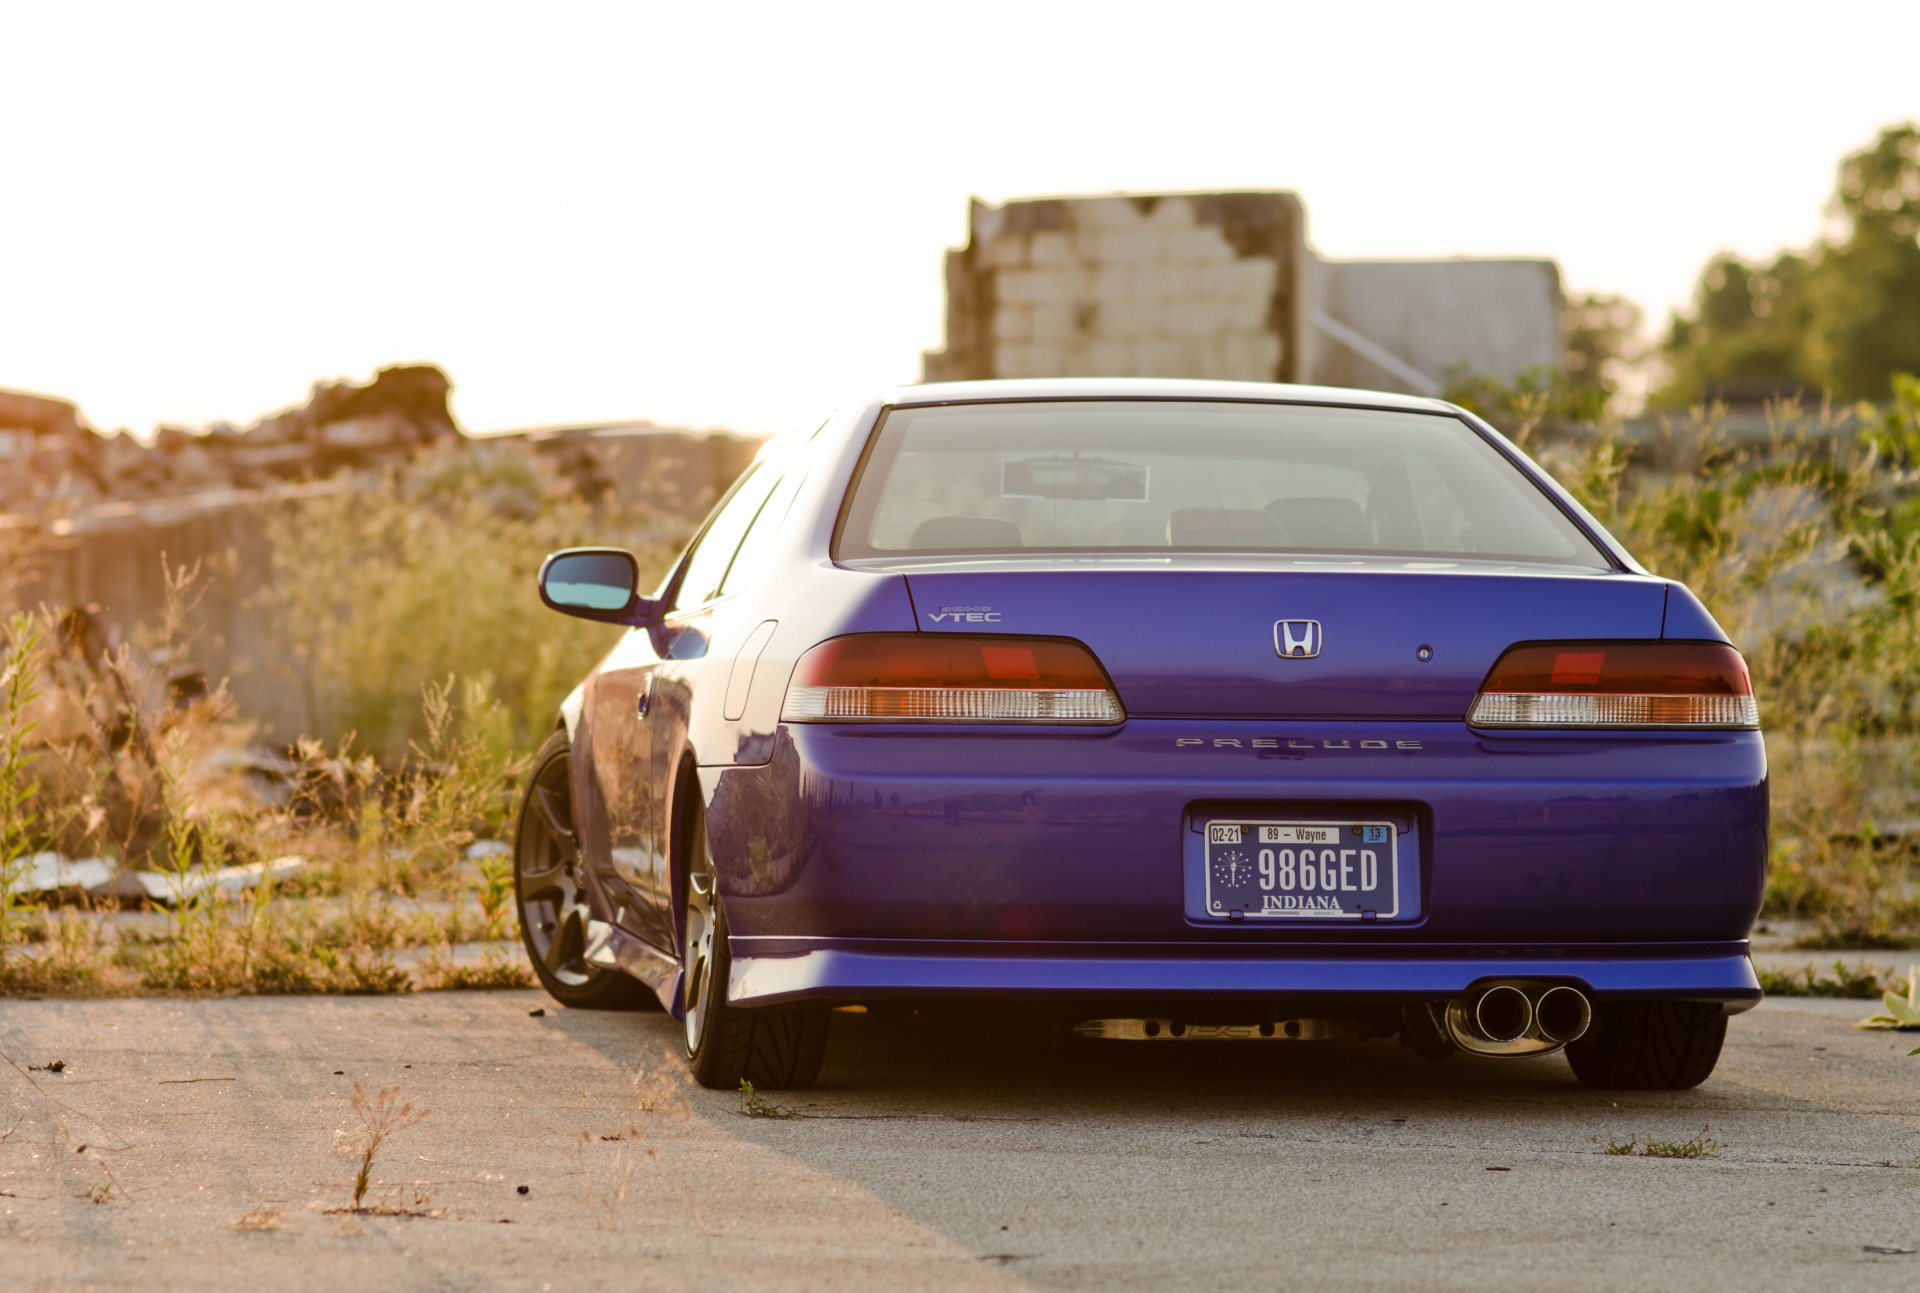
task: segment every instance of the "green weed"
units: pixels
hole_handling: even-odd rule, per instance
[[[273,570],[261,600],[308,711],[307,733],[333,745],[352,732],[380,759],[395,763],[427,735],[427,718],[415,704],[423,689],[451,675],[498,698],[504,720],[494,738],[504,750],[531,751],[550,728],[554,704],[611,645],[619,630],[552,615],[532,593],[540,555],[556,548],[587,542],[627,545],[656,573],[663,571],[687,518],[624,514],[613,503],[596,510],[546,460],[515,445],[465,444],[425,456],[378,488],[312,497],[276,513],[267,524]]]
[[[29,743],[39,724],[32,710],[40,695],[43,628],[39,618],[18,612],[7,619],[0,645],[0,973],[5,970],[10,948],[23,937],[23,924],[30,907],[13,889],[25,868],[24,857],[32,852],[38,835],[37,786],[30,773],[38,753]]]
[[[1884,977],[1878,967],[1862,962],[1850,967],[1842,960],[1836,960],[1827,972],[1810,963],[1796,972],[1756,966],[1761,987],[1769,995],[1870,1000],[1892,990],[1906,992],[1905,980]]]
[[[758,1093],[753,1082],[743,1078],[739,1085],[741,1100],[741,1115],[751,1118],[772,1119],[786,1119],[798,1116],[794,1110],[771,1102]]]
[[[1681,1159],[1693,1159],[1714,1156],[1724,1147],[1722,1143],[1706,1137],[1710,1126],[1704,1125],[1700,1133],[1683,1141],[1668,1141],[1650,1138],[1646,1142],[1641,1152],[1646,1157]]]
[[[1699,1134],[1682,1141],[1672,1141],[1649,1138],[1642,1143],[1636,1135],[1625,1140],[1609,1139],[1604,1152],[1609,1156],[1634,1156],[1677,1159],[1693,1159],[1717,1155],[1724,1144],[1707,1137],[1710,1126],[1703,1126]]]
[[[1910,969],[1905,992],[1888,989],[1882,997],[1883,1013],[1872,1016],[1858,1025],[1863,1028],[1908,1031],[1920,1031],[1920,965]],[[1912,1054],[1920,1054],[1920,1049],[1916,1049]]]
[[[450,954],[444,951],[429,956],[423,966],[430,987],[440,990],[485,990],[532,987],[535,977],[519,950],[495,946],[489,948],[478,963],[460,964],[453,961]]]

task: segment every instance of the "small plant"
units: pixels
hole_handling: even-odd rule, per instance
[[[83,1195],[91,1202],[97,1205],[108,1203],[115,1197],[115,1189],[113,1181],[109,1180],[92,1185]]]
[[[620,1214],[628,1194],[638,1161],[624,1144],[615,1150],[610,1183],[607,1190],[600,1199],[596,1227],[607,1230],[618,1230],[620,1226]],[[656,1151],[648,1149],[649,1157]]]
[[[419,881],[451,881],[465,847],[474,841],[474,825],[502,826],[511,808],[510,788],[526,760],[512,753],[506,713],[482,680],[469,681],[463,688],[450,676],[422,687],[420,711],[425,730],[422,740],[409,745],[390,813],[398,833],[399,855],[408,864],[393,875],[400,890]],[[503,918],[511,891],[511,869],[507,869],[504,886],[496,882],[490,893],[483,880],[481,899],[484,912],[491,897]]]
[[[621,1229],[621,1215],[640,1161],[639,1147],[621,1143],[614,1151],[607,1180],[600,1192],[589,1191],[589,1202],[595,1214],[596,1229],[615,1231]],[[595,1141],[593,1133],[582,1131],[580,1139],[580,1148],[583,1164]],[[615,1136],[600,1136],[601,1141],[621,1141],[638,1137],[638,1128],[630,1125],[623,1134]],[[657,1150],[648,1147],[643,1154],[648,1159],[657,1159]]]
[[[464,965],[455,963],[452,944],[462,940],[462,905],[454,901],[442,922],[443,944],[427,957],[424,967],[431,985],[442,990],[516,988],[533,986],[533,975],[509,926],[514,916],[514,873],[511,855],[490,854],[479,859],[473,892],[481,912],[480,936],[488,945],[480,963]]]
[[[1889,989],[1882,997],[1884,1012],[1870,1017],[1859,1024],[1860,1028],[1905,1031],[1920,1031],[1920,965],[1910,968],[1905,996]],[[1916,1047],[1909,1055],[1920,1055],[1920,1047]]]
[[[1692,1159],[1716,1155],[1723,1144],[1707,1137],[1708,1125],[1703,1125],[1700,1133],[1683,1141],[1667,1141],[1649,1138],[1642,1152],[1643,1156],[1661,1158]]]
[[[278,1208],[268,1207],[250,1211],[235,1219],[231,1226],[234,1230],[245,1232],[269,1232],[285,1229],[285,1217]]]
[[[380,1150],[391,1137],[417,1124],[427,1116],[428,1112],[402,1100],[397,1086],[384,1088],[370,1097],[361,1083],[355,1080],[352,1091],[352,1108],[360,1124],[357,1134],[349,1135],[343,1132],[339,1143],[341,1152],[358,1160],[353,1189],[352,1211],[365,1210],[364,1200],[371,1183],[374,1164]]]
[[[1830,971],[1820,971],[1811,962],[1801,970],[1789,971],[1760,967],[1757,971],[1761,987],[1769,995],[1867,1000],[1896,990],[1906,992],[1906,985],[1896,978],[1884,978],[1878,967],[1862,961],[1850,967],[1842,960],[1836,960]]]
[[[692,1107],[683,1083],[674,1073],[665,1068],[651,1070],[643,1068],[633,1077],[632,1086],[637,1106],[644,1113],[675,1113],[684,1121],[692,1116]],[[743,1089],[748,1096],[752,1094],[751,1083],[743,1082]]]
[[[1920,1030],[1920,966],[1910,968],[1905,994],[1890,989],[1883,994],[1884,1013],[1870,1017],[1859,1025],[1864,1028],[1899,1030]]]
[[[416,986],[407,971],[394,963],[391,952],[360,947],[348,947],[344,952],[324,945],[313,948],[314,959],[326,972],[323,981],[328,991],[346,995],[371,995],[404,994],[413,991]]]
[[[438,990],[489,990],[533,987],[533,976],[525,961],[513,951],[498,947],[490,947],[480,962],[471,964],[456,964],[447,949],[439,949],[427,957],[423,965],[430,981],[428,986]]]
[[[514,863],[510,854],[488,854],[479,860],[476,884],[476,897],[482,912],[482,934],[485,941],[498,942],[512,937],[508,925],[514,914]]]
[[[1643,1143],[1635,1135],[1625,1140],[1609,1139],[1604,1152],[1609,1156],[1635,1156],[1677,1159],[1692,1159],[1715,1156],[1724,1144],[1707,1137],[1709,1125],[1703,1125],[1700,1133],[1684,1141],[1670,1141],[1650,1138]]]
[[[792,1109],[772,1103],[758,1093],[753,1082],[744,1078],[740,1081],[739,1090],[742,1099],[741,1108],[742,1115],[750,1118],[785,1119],[798,1116]]]
[[[0,628],[0,733],[0,963],[4,962],[8,948],[21,939],[21,927],[28,908],[12,888],[38,833],[34,802],[38,788],[29,775],[37,754],[27,744],[38,723],[29,712],[40,694],[39,674],[42,661],[42,627],[37,617],[14,613]]]

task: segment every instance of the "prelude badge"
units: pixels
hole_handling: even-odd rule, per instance
[[[1316,620],[1297,619],[1276,621],[1274,625],[1274,646],[1277,655],[1283,658],[1315,658],[1320,654],[1323,634],[1320,622]]]

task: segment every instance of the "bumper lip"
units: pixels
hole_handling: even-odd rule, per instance
[[[1030,999],[1108,997],[1295,997],[1363,1003],[1457,996],[1481,979],[1540,979],[1577,984],[1601,1002],[1660,998],[1719,1002],[1731,1013],[1755,1006],[1763,995],[1745,946],[1720,942],[1698,948],[1575,947],[1562,952],[1539,949],[1395,949],[1391,954],[1257,949],[1239,948],[1231,955],[1140,948],[1093,951],[1084,946],[1046,955],[1029,948],[969,953],[944,944],[936,950],[902,951],[896,942],[867,948],[790,946],[802,940],[778,940],[775,947],[755,948],[756,939],[734,939],[729,999],[755,1005],[810,999],[932,998]]]

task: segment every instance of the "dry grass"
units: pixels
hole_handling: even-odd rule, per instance
[[[499,702],[484,727],[470,730],[499,756],[535,748],[550,728],[555,704],[617,637],[618,629],[552,615],[532,593],[532,583],[541,556],[556,548],[586,543],[627,545],[641,557],[643,574],[661,574],[694,516],[633,515],[614,502],[592,509],[541,459],[512,445],[467,445],[426,457],[382,488],[310,499],[275,515],[268,526],[274,574],[261,593],[291,669],[290,682],[306,700],[309,733],[332,747],[352,737],[381,761],[395,762],[427,736],[431,719],[418,704],[423,691],[452,677]]]
[[[259,797],[226,753],[244,744],[247,732],[223,691],[170,701],[168,663],[187,658],[198,575],[170,570],[167,622],[141,651],[128,644],[88,657],[46,613],[20,612],[7,621],[0,645],[0,878],[10,884],[31,852],[48,847],[72,857],[103,856],[162,875],[176,901],[161,905],[163,929],[116,918],[117,899],[55,910],[0,888],[0,990],[81,995],[131,992],[380,993],[426,988],[524,986],[532,982],[516,940],[510,860],[495,854],[470,864],[464,852],[476,839],[507,835],[524,759],[505,752],[500,704],[479,683],[432,682],[415,701],[422,733],[395,764],[382,764],[347,741],[332,749],[303,740],[283,803]],[[209,884],[215,871],[289,855],[307,860],[292,876],[230,891]],[[455,944],[488,943],[479,964],[454,958]],[[425,898],[440,910],[408,909]]]
[[[657,1067],[641,1066],[631,1081],[637,1110],[644,1113],[677,1115],[682,1122],[692,1118],[693,1106],[686,1086],[684,1066],[667,1055],[666,1062]]]
[[[356,1161],[351,1210],[366,1211],[365,1199],[372,1183],[374,1166],[379,1152],[390,1138],[416,1125],[428,1115],[428,1110],[414,1106],[400,1096],[398,1087],[385,1087],[370,1096],[360,1082],[355,1081],[352,1090],[352,1109],[358,1124],[356,1128],[344,1129],[336,1135],[336,1151]]]
[[[234,1230],[244,1232],[274,1232],[286,1229],[286,1218],[279,1208],[268,1207],[250,1211],[235,1219],[231,1224]]]

